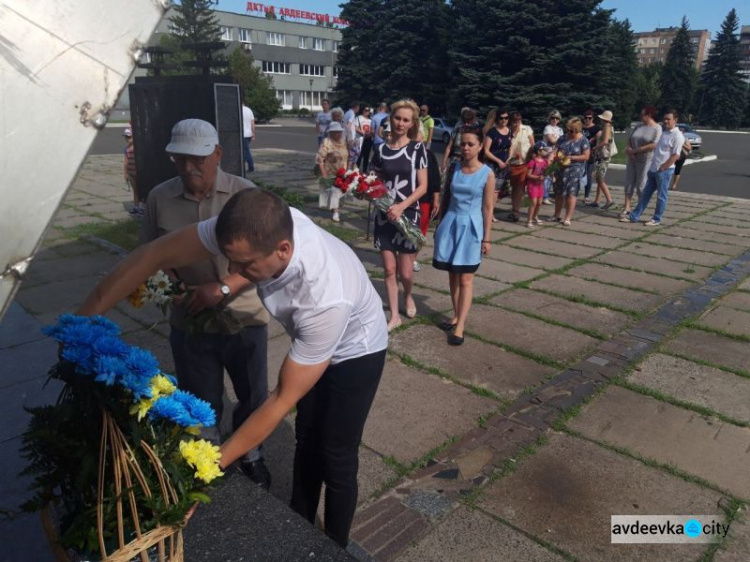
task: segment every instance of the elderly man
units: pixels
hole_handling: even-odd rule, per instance
[[[218,425],[223,412],[224,370],[228,372],[238,399],[233,415],[233,426],[236,430],[268,397],[267,364],[267,325],[269,317],[250,282],[238,274],[229,272],[227,258],[219,255],[200,262],[172,270],[174,274],[191,289],[189,297],[173,308],[170,317],[170,341],[179,385],[210,403],[216,411]],[[208,122],[197,119],[186,119],[173,126],[171,140],[165,149],[175,166],[178,176],[157,186],[150,192],[141,231],[141,243],[146,243],[196,222],[218,216],[225,204],[235,193],[255,187],[252,182],[222,171],[220,167],[222,151],[215,128]],[[241,468],[253,482],[267,489],[270,485],[270,474],[263,461],[261,444],[242,457]],[[219,429],[215,427],[207,431],[212,439],[219,441]]]
[[[635,209],[627,216],[621,217],[620,222],[637,222],[646,208],[653,194],[657,191],[657,201],[655,211],[652,220],[644,222],[646,226],[659,226],[667,205],[670,182],[674,172],[675,164],[679,158],[685,140],[683,135],[677,126],[678,113],[671,109],[665,112],[663,116],[663,132],[656,145],[650,167],[647,173],[647,181],[641,197]]]

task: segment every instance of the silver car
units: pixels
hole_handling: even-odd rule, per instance
[[[433,131],[433,141],[438,141],[446,144],[450,141],[450,136],[454,128],[454,124],[450,123],[446,119],[437,117],[433,117],[435,127]]]
[[[702,144],[702,140],[701,136],[692,129],[688,124],[682,123],[678,123],[677,126],[683,134],[684,138],[690,143],[692,149],[696,150],[700,149]]]

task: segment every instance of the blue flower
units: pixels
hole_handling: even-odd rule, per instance
[[[191,425],[196,425],[200,424],[206,427],[213,426],[216,422],[216,418],[214,410],[208,402],[200,399],[188,392],[178,390],[172,395],[176,395],[175,399],[182,403],[194,421]]]
[[[108,334],[112,336],[119,336],[121,332],[119,326],[109,319],[103,316],[97,315],[90,318],[91,324],[97,326],[102,329]]]
[[[131,348],[116,336],[108,335],[105,334],[98,338],[93,344],[93,349],[95,353],[101,356],[116,356],[123,357],[127,356]]]
[[[159,373],[158,362],[151,352],[135,347],[131,347],[125,359],[127,365],[129,369],[140,376],[149,380]]]
[[[120,380],[120,384],[132,393],[135,401],[137,401],[143,398],[151,398],[152,396],[151,384],[150,383],[151,379],[129,369],[125,366],[125,371]]]
[[[166,397],[162,397],[155,401],[148,413],[150,419],[165,419],[178,423],[177,420],[182,418],[185,413],[183,406],[178,402],[172,399],[170,395]]]
[[[149,412],[150,419],[156,419],[160,418],[167,419],[183,427],[187,427],[199,425],[207,426],[211,426],[215,425],[215,413],[208,402],[199,399],[188,392],[177,390],[171,395],[159,398],[154,404]]]
[[[120,383],[122,378],[127,374],[127,367],[121,359],[115,356],[103,356],[98,359],[96,368],[97,376],[95,377],[95,381],[100,382],[104,382],[107,386],[111,386],[116,383]]]
[[[92,373],[94,369],[93,360],[94,357],[91,348],[87,345],[73,345],[67,344],[63,349],[62,354],[62,358],[76,365],[76,370],[80,373],[88,374]]]

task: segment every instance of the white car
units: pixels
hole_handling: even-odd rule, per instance
[[[434,122],[435,126],[433,132],[433,141],[437,141],[446,144],[449,142],[451,133],[453,132],[454,124],[449,123],[446,119],[437,117],[433,117]]]
[[[700,135],[691,128],[688,124],[682,123],[678,123],[677,126],[683,134],[684,138],[689,142],[693,150],[697,150],[701,148],[702,143],[702,139]]]

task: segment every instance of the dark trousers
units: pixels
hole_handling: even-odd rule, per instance
[[[192,335],[175,328],[171,329],[170,340],[179,387],[210,403],[216,413],[217,429],[223,413],[224,370],[228,371],[238,402],[232,414],[233,429],[237,429],[268,397],[267,357],[267,326],[247,326],[234,335],[212,334]],[[246,455],[247,460],[255,460],[261,456],[261,446]]]
[[[243,142],[244,154],[246,169],[249,172],[254,172],[254,164],[250,148],[251,141],[251,137],[243,137]]]
[[[369,138],[363,139],[363,143],[360,155],[357,162],[357,165],[363,173],[367,173],[370,161],[370,153],[373,147],[373,141]]]
[[[312,523],[315,518],[319,502],[322,483],[326,483],[325,506],[325,532],[343,548],[347,547],[349,532],[357,503],[358,489],[358,454],[364,426],[384,368],[386,354],[385,350],[330,366],[311,390],[297,405],[293,492],[290,504],[293,509]]]

